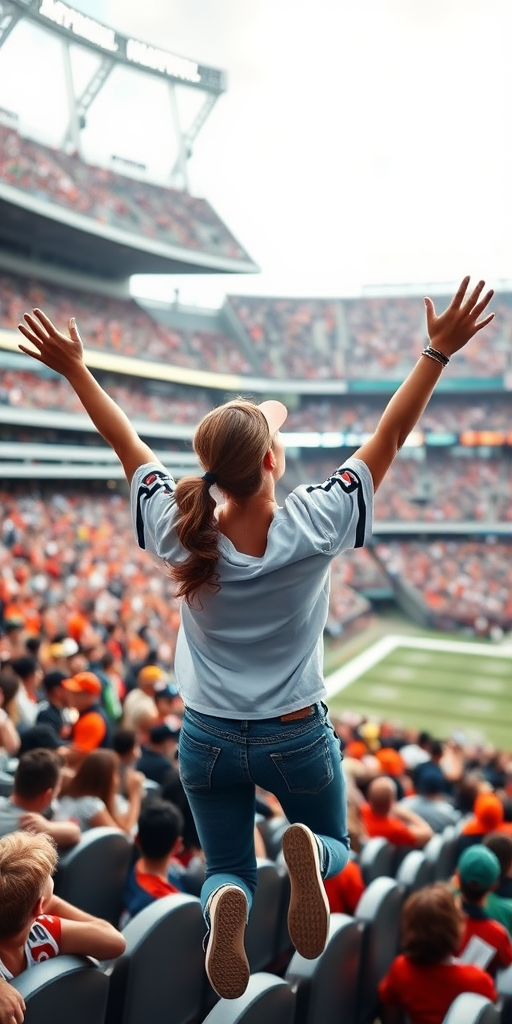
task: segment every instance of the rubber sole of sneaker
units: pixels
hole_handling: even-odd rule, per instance
[[[318,846],[314,834],[304,825],[296,824],[289,827],[283,836],[283,853],[290,877],[291,891],[288,919],[289,934],[296,951],[306,959],[316,959],[324,950],[328,936],[330,913],[329,906],[320,871]]]
[[[234,999],[243,995],[249,982],[250,970],[244,947],[244,939],[247,915],[247,900],[242,890],[235,886],[227,886],[214,896],[210,910],[210,934],[207,947],[205,965],[208,977],[213,988],[221,998]]]

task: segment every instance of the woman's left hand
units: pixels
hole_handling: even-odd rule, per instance
[[[74,317],[70,319],[68,325],[69,336],[59,331],[47,316],[40,309],[35,309],[30,313],[23,314],[25,323],[18,324],[18,329],[31,344],[34,348],[29,348],[22,344],[18,345],[21,351],[69,379],[76,368],[84,364],[83,347]]]

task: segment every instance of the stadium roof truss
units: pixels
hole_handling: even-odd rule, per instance
[[[62,43],[63,66],[70,114],[62,145],[65,151],[73,151],[81,155],[80,135],[88,111],[116,65],[122,65],[164,79],[168,84],[171,114],[177,145],[177,155],[170,177],[170,185],[188,190],[187,162],[192,152],[193,144],[219,97],[227,89],[227,77],[224,71],[198,63],[124,35],[98,21],[83,14],[61,0],[0,0],[0,47],[4,44],[14,28],[22,18],[29,18],[41,27],[60,36]],[[99,59],[99,64],[80,95],[76,94],[72,74],[70,49],[72,44],[79,44],[95,52]],[[184,130],[181,124],[175,90],[176,85],[186,86],[204,93],[204,100],[190,125]]]

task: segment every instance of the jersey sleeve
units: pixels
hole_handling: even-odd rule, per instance
[[[298,488],[294,493],[304,503],[313,528],[320,534],[327,546],[328,551],[333,557],[344,549],[362,547],[369,541],[372,532],[373,512],[373,482],[370,471],[364,462],[355,458],[350,458],[321,484]]]
[[[175,481],[160,463],[149,463],[138,467],[131,481],[131,507],[133,528],[139,547],[149,552],[172,562],[179,554],[180,548],[174,529],[174,522],[176,511],[176,503],[174,497]]]

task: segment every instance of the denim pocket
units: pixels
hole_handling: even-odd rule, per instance
[[[185,788],[194,791],[210,789],[214,766],[222,748],[193,739],[182,726],[180,734],[179,747],[179,770],[181,779]]]
[[[329,785],[334,775],[330,749],[326,735],[321,735],[310,744],[287,752],[270,754],[271,759],[281,775],[290,793],[314,794],[319,792]]]

